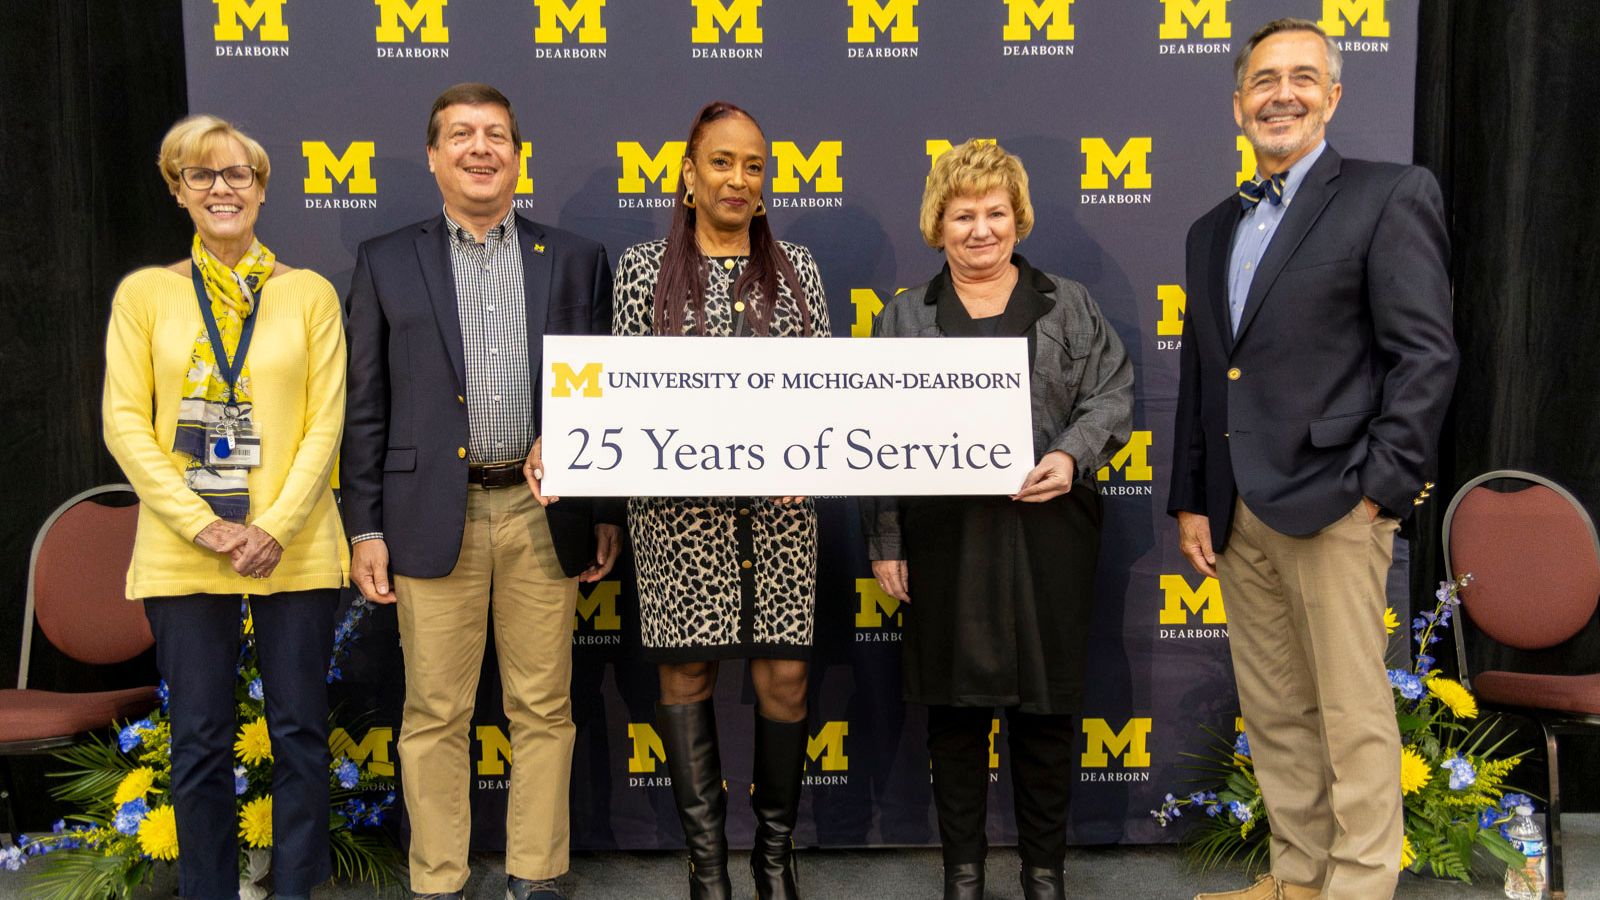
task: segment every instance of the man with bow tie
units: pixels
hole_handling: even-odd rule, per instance
[[[1259,177],[1199,219],[1187,234],[1187,303],[1168,511],[1178,519],[1181,551],[1199,573],[1219,578],[1228,613],[1231,651],[1245,724],[1272,831],[1272,873],[1246,889],[1206,898],[1391,898],[1399,872],[1403,817],[1399,776],[1400,745],[1384,661],[1385,578],[1399,521],[1424,501],[1457,365],[1451,325],[1447,237],[1438,185],[1428,171],[1412,166],[1343,159],[1324,139],[1342,93],[1340,52],[1314,22],[1282,18],[1257,30],[1235,59],[1234,117],[1255,151]]]

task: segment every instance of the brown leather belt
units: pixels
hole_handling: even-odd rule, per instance
[[[468,471],[468,483],[481,485],[486,489],[495,489],[526,483],[522,472],[523,462],[519,461],[506,462],[478,465],[470,465]]]

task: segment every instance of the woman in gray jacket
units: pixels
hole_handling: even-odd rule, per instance
[[[1029,348],[1035,465],[1011,497],[863,498],[862,512],[874,577],[885,592],[906,604],[903,662],[905,700],[927,705],[935,800],[943,847],[946,900],[977,900],[983,896],[989,735],[996,707],[1005,710],[1026,899],[1062,899],[1073,719],[1081,704],[1087,633],[1101,525],[1101,504],[1092,476],[1129,439],[1132,418],[1133,376],[1124,348],[1081,284],[1033,269],[1014,249],[1034,224],[1026,174],[1019,159],[993,143],[968,142],[941,156],[929,177],[919,217],[924,239],[946,255],[947,265],[930,282],[892,298],[874,324],[873,337],[1026,337]]]

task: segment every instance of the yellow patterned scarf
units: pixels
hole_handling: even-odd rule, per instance
[[[206,465],[206,439],[208,426],[221,420],[223,406],[229,401],[228,389],[204,324],[196,337],[184,380],[174,449],[192,457],[186,472],[189,487],[208,502],[219,517],[243,523],[249,508],[246,469],[214,468]],[[275,266],[275,255],[257,240],[234,267],[228,267],[209,253],[197,232],[193,241],[191,259],[199,272],[228,358],[236,353],[244,323]],[[240,368],[233,395],[243,421],[251,421],[251,383],[247,361]]]

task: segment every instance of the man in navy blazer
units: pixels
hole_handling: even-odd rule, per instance
[[[571,631],[580,581],[597,581],[612,568],[622,541],[617,521],[596,522],[595,505],[575,498],[547,506],[532,472],[538,456],[538,401],[543,334],[609,334],[613,277],[600,244],[523,219],[512,211],[521,140],[509,101],[490,85],[461,84],[447,90],[435,101],[428,127],[428,159],[443,196],[443,214],[361,244],[348,300],[349,392],[341,462],[342,506],[352,546],[352,579],[369,601],[397,602],[407,693],[398,747],[405,802],[411,828],[410,881],[419,896],[459,897],[466,881],[471,799],[468,734],[490,616],[494,625],[515,767],[508,801],[506,867],[511,900],[559,899],[555,881],[568,867],[568,789],[574,729],[570,713]]]
[[[1341,97],[1339,48],[1310,20],[1280,19],[1255,32],[1235,61],[1234,116],[1255,151],[1259,177],[1196,221],[1187,235],[1187,293],[1169,511],[1178,518],[1181,550],[1198,572],[1220,579],[1243,718],[1272,830],[1272,873],[1245,890],[1201,897],[1383,899],[1392,896],[1399,870],[1403,825],[1399,773],[1400,744],[1384,662],[1385,581],[1397,522],[1428,496],[1438,435],[1456,374],[1441,196],[1432,175],[1418,167],[1344,159],[1325,142],[1325,128]]]

